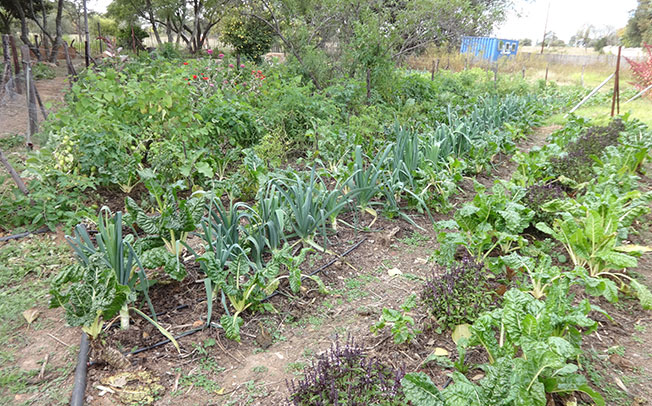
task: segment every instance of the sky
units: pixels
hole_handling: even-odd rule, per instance
[[[540,41],[543,36],[547,10],[550,3],[550,12],[547,30],[555,32],[559,38],[567,42],[582,26],[591,25],[598,27],[611,26],[616,29],[624,27],[629,19],[630,12],[636,8],[638,0],[532,0],[521,3],[519,12],[510,12],[506,22],[495,31],[495,35],[507,39],[520,39],[527,38]]]
[[[548,31],[554,31],[559,38],[567,42],[581,27],[590,24],[596,27],[612,26],[617,29],[625,26],[629,18],[630,12],[636,8],[637,0],[517,0],[518,5],[518,11],[513,11],[509,13],[507,20],[494,34],[507,39],[519,39],[528,38],[539,41],[543,34],[547,10],[550,3],[550,15],[548,25]],[[107,6],[112,0],[89,0],[88,8],[95,11],[105,12]]]

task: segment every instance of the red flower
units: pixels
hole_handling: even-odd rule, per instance
[[[193,79],[197,79],[197,75],[193,75],[192,79],[193,77]]]
[[[203,80],[207,80],[210,78],[208,77],[202,77]]]
[[[260,70],[257,71],[258,74],[262,74],[262,71]]]
[[[183,65],[188,65],[188,62],[183,62]]]

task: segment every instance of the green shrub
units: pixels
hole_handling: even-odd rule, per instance
[[[32,66],[32,75],[35,80],[49,79],[53,79],[56,77],[56,73],[55,69],[51,66],[45,63],[37,63]]]

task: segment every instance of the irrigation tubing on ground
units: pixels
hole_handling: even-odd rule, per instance
[[[83,332],[82,339],[82,344],[80,350],[78,363],[75,376],[75,384],[73,388],[73,397],[71,402],[71,406],[83,406],[83,401],[86,384],[86,374],[87,366],[94,364],[88,362],[88,336]],[[313,276],[327,268],[336,262],[341,258],[347,255],[360,246],[368,238],[364,237],[359,241],[344,252],[325,264],[310,272],[303,280],[308,277]],[[149,346],[140,348],[124,353],[124,355],[133,355],[148,351],[155,348],[160,347],[172,341],[170,339],[166,339]],[[182,333],[175,337],[175,340],[192,335],[204,329],[205,325]],[[261,300],[266,301],[278,294],[278,291]],[[181,305],[173,310],[179,310],[189,306],[187,305]],[[165,311],[156,316],[166,313]],[[83,368],[81,365],[83,360]]]
[[[305,276],[301,280],[302,282],[306,279],[324,270],[332,265],[336,262],[341,258],[347,255],[360,246],[368,238],[364,237],[359,241],[348,249],[343,253],[337,256],[330,261],[311,272]],[[277,290],[262,300],[262,301],[266,301],[274,297],[279,294],[279,291]]]
[[[74,379],[71,401],[70,406],[83,406],[87,379],[87,371],[89,351],[89,341],[87,333],[82,333],[78,358]]]
[[[310,272],[306,277],[313,276],[317,273],[322,271],[330,266],[335,263],[338,259],[347,255],[360,246],[367,238],[365,237],[345,251],[345,252],[325,264]],[[166,344],[170,342],[169,338],[164,340],[150,346],[137,349],[126,353],[125,355],[133,355],[153,349]],[[190,335],[194,334],[201,330],[205,327],[199,327],[180,334],[179,336],[175,337],[175,340]],[[262,300],[263,302],[268,300],[275,296],[276,292],[274,294],[270,295]]]
[[[17,239],[23,238],[33,234],[40,234],[45,233],[49,231],[49,229],[46,225],[34,231],[30,231],[16,234],[7,236],[0,237],[0,242],[4,242]]]

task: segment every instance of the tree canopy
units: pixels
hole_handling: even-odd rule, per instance
[[[634,10],[627,24],[623,40],[625,45],[635,47],[641,46],[644,43],[652,44],[652,0],[638,0],[637,8]]]

